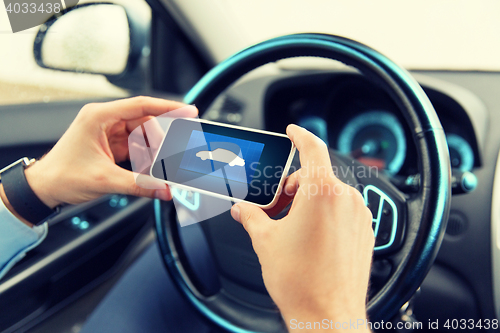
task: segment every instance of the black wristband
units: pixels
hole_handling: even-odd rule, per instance
[[[1,181],[6,196],[10,204],[17,213],[29,222],[37,225],[41,224],[57,212],[43,203],[32,190],[27,181],[24,171],[25,167],[21,162],[1,173]]]

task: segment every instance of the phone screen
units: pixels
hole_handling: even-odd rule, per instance
[[[281,179],[286,175],[294,150],[293,145],[286,135],[215,124],[197,120],[175,119],[171,124],[153,165],[151,172],[151,176],[173,183],[235,199],[243,200],[264,206],[271,204],[280,186]]]

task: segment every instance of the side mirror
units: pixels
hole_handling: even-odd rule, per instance
[[[137,14],[119,5],[108,3],[89,3],[70,8],[53,16],[40,27],[34,43],[34,56],[38,65],[44,68],[65,71],[83,73],[102,74],[112,83],[128,89],[139,89],[144,88],[146,74],[142,59],[149,56],[148,38],[149,22],[137,17]]]

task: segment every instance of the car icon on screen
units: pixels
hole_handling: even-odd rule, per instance
[[[203,161],[207,160],[211,160],[229,164],[229,166],[245,166],[245,160],[231,151],[222,148],[218,148],[212,151],[200,151],[196,153],[196,156],[203,160]]]

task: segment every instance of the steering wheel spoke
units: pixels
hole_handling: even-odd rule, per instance
[[[376,179],[370,179],[368,184],[364,184],[362,193],[366,204],[372,213],[373,217],[372,221],[372,225],[376,239],[374,251],[376,255],[381,255],[392,252],[398,249],[403,241],[406,221],[406,210],[407,212],[406,197],[400,191],[392,187],[390,183],[386,180]]]
[[[330,149],[330,157],[332,164],[334,170],[338,170],[337,177],[341,180],[357,189],[362,193],[365,203],[372,213],[372,225],[376,239],[374,251],[376,256],[383,256],[397,251],[401,246],[404,239],[407,217],[407,204],[408,196],[392,184],[383,170],[365,165],[350,157],[343,155],[336,151]],[[342,169],[352,170],[350,173]]]

